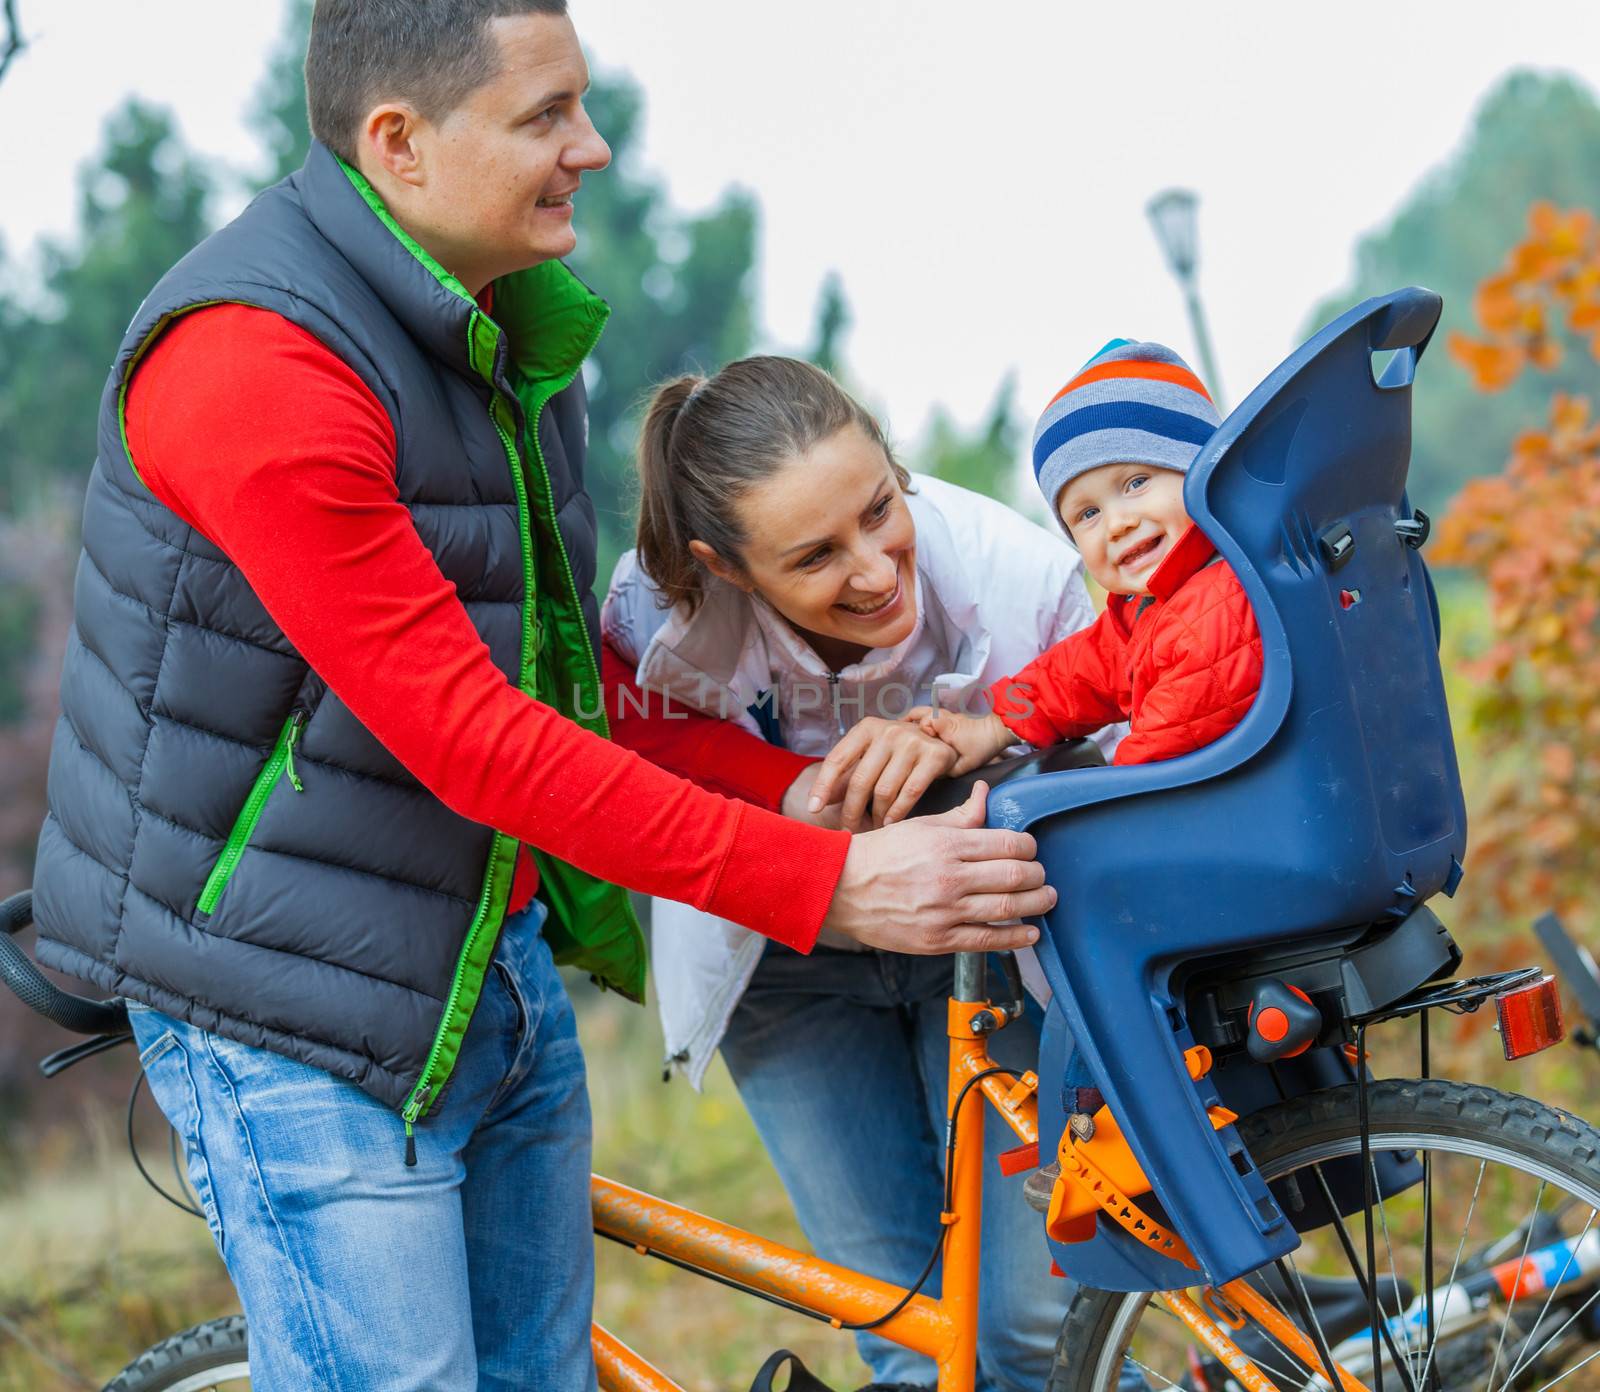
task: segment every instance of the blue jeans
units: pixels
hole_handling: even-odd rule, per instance
[[[953,959],[818,948],[808,957],[770,942],[720,1046],[731,1074],[773,1160],[810,1245],[824,1259],[906,1287],[921,1273],[940,1231],[948,1066],[947,1003],[953,983]],[[1003,1178],[991,1157],[1020,1143],[998,1114],[985,1103],[987,1163],[982,1218],[977,1385],[981,1392],[1035,1392],[1045,1384],[1072,1284],[1053,1275],[1042,1219],[1022,1198],[1023,1176]],[[870,1333],[857,1333],[858,1348],[875,1381],[934,1385],[937,1370],[931,1360]],[[1018,1073],[1037,1067],[1040,1015],[1031,1004],[1027,1015],[990,1038],[993,1059]],[[937,1269],[924,1292],[938,1291]]]
[[[137,1006],[129,1013],[152,1093],[185,1145],[188,1173],[249,1321],[251,1377],[257,1392],[376,1392],[380,1389],[539,1389],[543,1392],[587,1392],[596,1385],[589,1343],[593,1282],[593,1245],[589,1195],[590,1113],[573,1012],[540,930],[544,910],[537,906],[508,920],[441,1107],[416,1129],[417,1166],[405,1167],[403,1124],[397,1112],[325,1071],[242,1045]]]

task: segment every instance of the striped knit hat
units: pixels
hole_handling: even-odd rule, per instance
[[[1221,420],[1202,382],[1173,350],[1156,343],[1114,339],[1092,357],[1050,403],[1037,424],[1033,444],[1033,464],[1040,487],[1053,514],[1062,489],[1075,478],[1101,465],[1128,461],[1185,473]]]

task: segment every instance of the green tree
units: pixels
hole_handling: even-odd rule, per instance
[[[842,280],[838,273],[830,271],[825,278],[819,294],[812,345],[805,354],[808,360],[832,375],[842,378],[844,370],[842,351],[843,340],[854,320],[844,293]]]
[[[754,338],[755,313],[751,283],[758,231],[757,205],[749,192],[731,188],[708,213],[686,217],[672,208],[658,178],[641,167],[638,153],[643,109],[642,93],[632,80],[619,74],[597,74],[586,103],[593,120],[613,150],[612,164],[604,173],[588,176],[576,201],[579,245],[571,265],[613,307],[612,319],[592,358],[587,377],[591,420],[588,481],[600,522],[600,585],[607,581],[616,558],[631,542],[634,485],[633,457],[640,409],[652,386],[686,371],[709,371],[750,351]]]
[[[85,476],[94,456],[99,396],[126,326],[145,295],[163,273],[206,234],[209,182],[176,133],[169,113],[133,98],[107,121],[105,149],[80,175],[79,233],[70,241],[47,241],[40,250],[43,273],[35,287],[18,287],[14,270],[5,278],[11,292],[0,297],[0,323],[7,348],[0,350],[0,437],[8,442],[0,461],[0,508],[21,514],[38,505],[56,479]]]
[[[1523,379],[1498,396],[1475,392],[1469,379],[1445,363],[1444,342],[1451,331],[1473,328],[1472,297],[1486,266],[1498,264],[1505,248],[1521,239],[1527,207],[1543,199],[1564,207],[1591,205],[1600,182],[1600,107],[1589,89],[1573,78],[1518,71],[1506,77],[1484,100],[1459,151],[1422,180],[1387,226],[1363,238],[1357,245],[1351,283],[1317,307],[1305,329],[1309,332],[1362,299],[1408,284],[1425,284],[1445,296],[1444,317],[1414,405],[1413,499],[1436,513],[1466,480],[1501,468],[1517,432],[1542,412],[1551,389],[1579,392],[1593,387],[1594,365],[1576,355],[1549,378]]]
[[[1015,502],[1015,470],[1023,431],[1015,406],[1016,380],[1010,373],[1001,384],[982,424],[970,433],[963,430],[942,407],[935,410],[926,435],[914,454],[919,470],[1014,506]]]
[[[905,462],[917,470],[1015,505],[1014,475],[1023,430],[1015,405],[1016,383],[1014,374],[1008,374],[1002,381],[981,424],[970,432],[962,428],[943,407],[936,407],[924,435],[908,450]],[[811,342],[804,356],[842,382],[849,391],[861,395],[844,358],[843,342],[854,319],[838,273],[828,273],[819,292]]]
[[[290,0],[281,34],[269,58],[267,70],[252,99],[248,114],[257,126],[268,158],[262,186],[274,183],[301,167],[310,145],[310,135],[304,79],[304,64],[314,0]]]
[[[16,723],[27,710],[25,685],[28,664],[34,651],[42,601],[36,590],[26,584],[0,577],[0,727]]]

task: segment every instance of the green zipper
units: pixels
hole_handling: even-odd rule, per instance
[[[405,1164],[415,1165],[414,1125],[427,1111],[436,1090],[433,1078],[457,1011],[469,964],[495,898],[493,891],[503,853],[508,847],[513,864],[517,842],[496,830],[491,843],[488,866],[479,901],[458,958],[444,1010],[421,1074],[402,1110],[406,1139]],[[536,595],[530,512],[521,459],[500,414],[506,409],[502,394],[493,386],[492,371],[490,417],[508,460],[518,506],[519,539],[524,571],[524,597],[518,686],[527,691],[529,674],[536,660],[534,609]],[[469,342],[479,317],[488,318],[475,308],[469,320]]]
[[[295,792],[303,792],[303,785],[293,769],[293,751],[307,718],[307,711],[295,709],[284,723],[267,762],[256,778],[229,835],[221,855],[213,867],[202,889],[197,906],[198,912],[212,913],[240,861],[263,811],[272,789],[286,768]]]
[[[544,459],[538,431],[538,417],[550,399],[566,388],[576,376],[576,371],[536,400],[530,426],[532,451],[538,463],[544,486],[541,491],[541,508],[563,567],[567,594],[576,598],[577,590],[575,577],[556,514],[547,464]],[[597,711],[592,719],[583,719],[573,712],[579,723],[588,725],[604,738],[610,738],[609,720],[601,694],[601,682],[595,659],[593,645],[587,642],[582,647],[592,690],[587,694]],[[583,354],[586,358],[600,335],[598,327]]]
[[[511,398],[496,386],[500,353],[509,346],[501,326],[484,311],[465,287],[399,225],[363,176],[341,159],[340,164],[353,187],[379,221],[445,291],[466,303],[468,359],[473,370],[490,388],[489,413],[513,476],[525,581],[518,688],[531,695],[537,695],[537,660],[543,641],[529,496],[532,469],[527,474],[515,440]],[[400,1110],[406,1128],[406,1163],[415,1165],[414,1125],[431,1111],[453,1072],[462,1037],[474,1011],[503,918],[519,842],[497,831],[492,838],[479,899],[460,951],[436,1032],[421,1072]],[[535,451],[544,487],[540,514],[554,519],[547,468],[538,441],[538,421],[549,399],[572,382],[603,327],[604,318],[590,327],[576,363],[557,380],[525,372],[544,388],[531,415]],[[575,578],[558,527],[552,526],[569,592],[576,599]],[[599,675],[593,653],[584,641],[589,682],[598,689]],[[571,274],[557,263],[550,263],[556,273]],[[602,711],[599,729],[608,729]],[[526,412],[529,403],[514,397]]]

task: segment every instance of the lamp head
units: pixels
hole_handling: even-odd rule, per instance
[[[1173,188],[1158,193],[1146,204],[1146,211],[1169,267],[1180,280],[1187,281],[1193,276],[1197,265],[1197,196],[1192,190]]]

